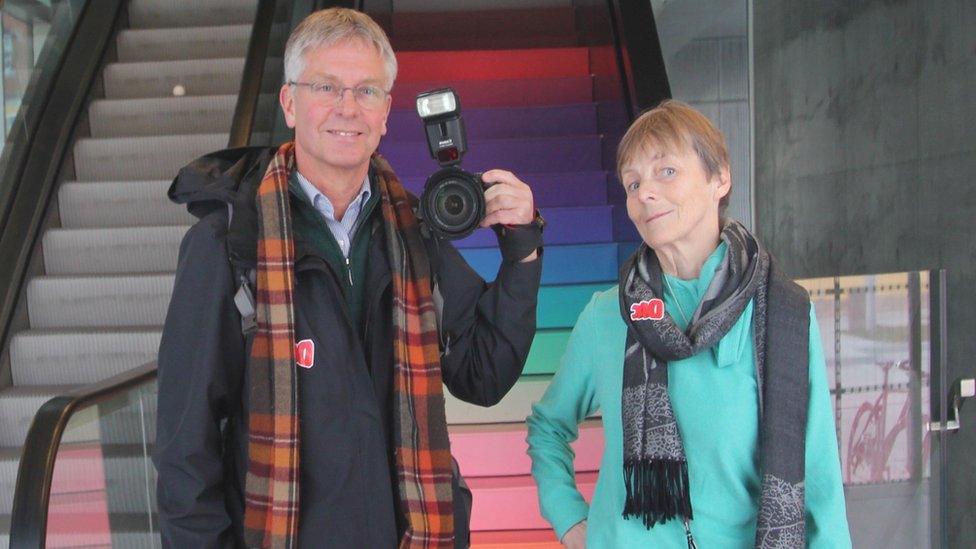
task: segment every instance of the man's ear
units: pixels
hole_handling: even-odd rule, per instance
[[[279,102],[283,112],[287,127],[291,129],[295,128],[295,115],[293,91],[294,87],[286,83],[287,84],[283,84],[279,92]]]

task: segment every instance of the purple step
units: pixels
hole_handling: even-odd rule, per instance
[[[474,140],[469,142],[463,166],[470,171],[483,171],[493,168],[503,168],[518,173],[549,172],[602,171],[601,137],[597,135],[584,136]],[[439,168],[430,155],[425,141],[409,142],[385,142],[380,144],[380,151],[388,160],[395,171],[402,177],[429,175]]]
[[[611,205],[612,227],[613,240],[617,242],[633,242],[640,241],[641,238],[635,226],[628,216],[626,204]]]
[[[524,137],[538,137],[584,135],[594,135],[598,133],[596,104],[587,104],[502,108],[479,108],[465,109],[462,98],[462,113],[469,139]],[[387,123],[388,133],[383,142],[413,141],[422,140],[424,134],[423,123],[413,109],[398,109],[391,112]]]
[[[608,174],[604,172],[570,172],[568,173],[522,173],[516,174],[532,188],[536,206],[537,208],[603,205],[607,203],[607,180]],[[403,179],[403,183],[406,188],[417,196],[421,195],[426,180],[426,176],[414,176]]]
[[[613,242],[613,229],[612,208],[608,206],[592,206],[588,207],[539,208],[547,223],[544,234],[544,243],[547,245]],[[497,238],[491,229],[478,229],[470,236],[455,243],[458,248],[492,247],[497,245]]]

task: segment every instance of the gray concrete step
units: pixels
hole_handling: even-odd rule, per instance
[[[122,30],[117,37],[118,61],[123,62],[158,61],[190,59],[244,58],[253,25],[249,23],[237,25],[198,26],[177,28],[138,28]]]
[[[165,61],[121,63],[108,63],[103,72],[106,99],[130,98],[169,97],[174,96],[174,86],[181,85],[186,96],[217,95],[236,94],[239,90],[243,70],[244,58],[221,58],[217,59],[196,59]]]
[[[46,276],[36,277],[29,281],[27,288],[28,312],[32,328],[146,327],[159,326],[163,323],[174,281],[174,274],[149,274],[145,275],[78,276]]]
[[[50,275],[175,272],[177,264],[179,245],[189,225],[175,226],[65,229],[50,229],[44,234],[43,245],[45,272]]]
[[[198,96],[102,100],[93,101],[88,109],[91,128],[91,137],[96,138],[229,132],[237,99],[235,95],[208,95]]]
[[[210,25],[223,25],[252,24],[257,5],[256,0],[195,0],[191,3],[181,0],[131,0],[128,5],[130,28],[187,27]]]
[[[166,195],[171,180],[150,181],[68,182],[61,185],[58,195],[61,223],[64,228],[82,228],[181,225],[192,224],[196,218],[187,212],[185,206],[172,203]]]
[[[13,383],[18,386],[62,384],[88,384],[100,381],[156,359],[161,333],[159,327],[141,328],[123,328],[113,329],[77,329],[73,330],[35,329],[22,331],[11,337],[10,356]]]
[[[221,132],[211,134],[150,136],[119,138],[86,138],[77,140],[74,146],[74,159],[77,178],[81,180],[102,181],[172,179],[180,168],[203,154],[225,148],[229,137]]]

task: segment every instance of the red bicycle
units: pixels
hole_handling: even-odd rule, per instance
[[[881,482],[909,478],[912,474],[913,464],[918,457],[911,455],[912,449],[910,444],[908,450],[909,454],[904,471],[905,476],[892,477],[889,460],[897,440],[901,434],[908,435],[909,410],[912,404],[910,397],[905,399],[894,425],[889,429],[887,425],[887,414],[889,394],[893,392],[907,392],[907,388],[892,388],[888,383],[890,370],[895,367],[901,370],[911,370],[910,361],[905,360],[897,362],[890,361],[877,364],[883,369],[883,380],[881,393],[875,401],[862,403],[853,419],[851,431],[849,436],[845,476],[848,483],[856,479],[861,482]],[[929,432],[923,434],[921,458],[923,469],[928,458],[929,450]],[[929,420],[928,414],[923,413],[922,425]],[[922,373],[923,380],[928,374]]]

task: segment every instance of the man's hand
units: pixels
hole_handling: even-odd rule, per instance
[[[572,527],[562,538],[561,542],[566,549],[585,549],[586,545],[586,537],[587,521],[583,520]]]
[[[535,216],[534,198],[530,187],[511,172],[504,170],[494,169],[482,173],[482,180],[492,185],[485,190],[486,210],[486,215],[480,226],[484,228],[497,224],[512,225],[523,225],[532,222]],[[535,251],[521,261],[526,262],[534,260],[538,257],[539,252]]]

